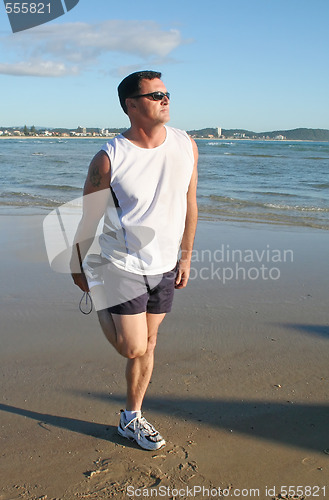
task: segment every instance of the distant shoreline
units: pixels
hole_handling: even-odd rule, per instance
[[[257,138],[255,139],[246,137],[242,138],[221,138],[201,137],[193,136],[193,139],[205,141],[214,141],[218,142],[237,141],[272,142],[284,143],[282,142],[315,142],[328,143],[329,141],[320,140],[302,139],[285,139]],[[72,136],[66,137],[60,136],[0,136],[0,140],[7,140],[5,139],[13,140],[17,139],[22,140],[30,140],[34,139],[47,140],[59,140],[61,141],[78,139],[81,140],[91,140],[100,139],[109,140],[116,136],[113,136]]]
[[[318,142],[329,143],[329,129],[298,128],[289,130],[281,130],[260,132],[256,132],[243,129],[226,129],[218,127],[216,128],[190,129],[185,131],[194,139],[218,140],[245,140],[268,141],[297,141]],[[29,127],[6,128],[0,126],[0,138],[55,138],[59,139],[80,138],[112,138],[121,133],[125,132],[128,128],[98,128],[78,127],[75,129],[57,128]]]

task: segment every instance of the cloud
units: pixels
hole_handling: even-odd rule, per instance
[[[68,68],[65,64],[48,61],[26,61],[28,62],[8,63],[0,63],[0,74],[10,75],[15,76],[28,76],[51,77],[59,77],[69,75],[74,75],[78,73],[78,68],[73,66]]]
[[[79,22],[75,23],[53,24],[45,25],[7,37],[5,42],[8,48],[14,52],[15,56],[24,57],[25,62],[4,63],[0,65],[0,73],[14,75],[53,76],[60,76],[76,74],[99,62],[101,58],[111,53],[129,55],[142,61],[165,60],[171,52],[184,43],[179,31],[175,29],[164,30],[155,21],[139,21],[109,20],[103,22],[91,24]]]
[[[42,28],[29,32],[31,42],[36,44],[35,51],[46,50],[49,54],[58,55],[74,61],[83,60],[97,57],[104,53],[112,51],[137,55],[142,57],[155,56],[165,57],[173,50],[182,43],[181,37],[178,30],[163,31],[155,21],[136,21],[108,20],[98,24],[76,23],[70,23],[59,25],[50,25],[46,28]]]

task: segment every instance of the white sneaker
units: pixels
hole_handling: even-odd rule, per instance
[[[142,448],[148,450],[157,450],[164,446],[166,443],[158,431],[143,417],[136,417],[128,422],[126,421],[124,411],[121,412],[119,427],[118,425],[118,434],[123,437],[133,440]]]

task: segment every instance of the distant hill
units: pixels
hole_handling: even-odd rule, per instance
[[[288,140],[300,140],[323,141],[329,141],[329,130],[325,129],[296,128],[298,129],[286,130],[281,130],[266,132],[259,132],[261,133],[240,129],[222,129],[222,135],[226,137],[242,137],[256,139],[268,138],[272,139],[279,136],[283,136]],[[198,130],[191,130],[187,132],[191,135],[198,137],[207,137],[211,136],[217,137],[217,128],[205,128]]]
[[[274,139],[280,136],[288,140],[297,140],[322,141],[329,142],[329,129],[324,129],[298,128],[297,129],[287,130],[281,130],[262,132],[257,132],[241,129],[222,129],[222,136],[229,138],[264,139]],[[8,130],[13,135],[15,135],[14,131],[19,131],[27,135],[33,135],[36,133],[43,133],[47,130],[59,135],[69,135],[72,129],[62,128],[49,128],[36,126],[28,127],[7,127],[0,126],[0,135]],[[217,128],[202,128],[204,129],[190,130],[187,132],[192,136],[199,138],[207,138],[212,137],[217,138]],[[116,134],[124,132],[127,128],[115,128],[109,127],[107,132]],[[86,128],[86,133],[91,134],[95,133],[100,134],[101,129],[97,128]],[[79,128],[74,130],[79,132]]]

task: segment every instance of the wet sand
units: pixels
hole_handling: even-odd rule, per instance
[[[85,317],[77,310],[81,294],[68,275],[55,273],[49,267],[42,237],[42,216],[1,216],[1,338],[0,369],[2,388],[0,407],[0,500],[45,498],[58,500],[153,497],[172,498],[219,498],[219,487],[232,497],[268,499],[278,495],[283,487],[301,487],[299,496],[323,498],[329,495],[329,420],[328,389],[329,367],[328,265],[329,233],[315,229],[201,221],[198,228],[191,279],[187,289],[176,291],[174,309],[161,326],[156,354],[156,365],[144,406],[145,416],[161,431],[168,445],[157,452],[146,452],[116,434],[120,409],[125,401],[124,361],[111,347],[101,333],[95,313]]]

